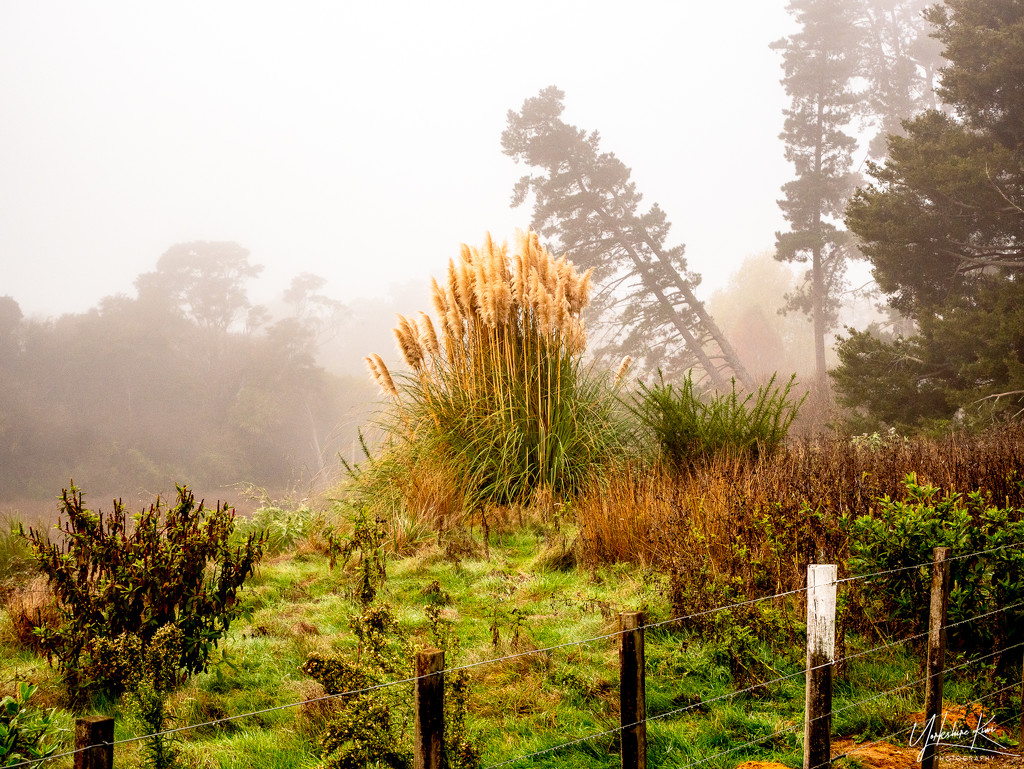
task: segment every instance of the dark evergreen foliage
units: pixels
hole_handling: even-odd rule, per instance
[[[159,499],[145,511],[131,517],[118,500],[107,514],[86,509],[81,491],[73,486],[61,495],[61,518],[55,534],[30,528],[28,535],[37,565],[47,578],[57,604],[59,622],[37,628],[43,650],[59,670],[72,702],[93,690],[121,691],[134,673],[133,656],[122,652],[129,641],[145,651],[160,629],[170,625],[180,633],[180,647],[171,667],[183,675],[205,670],[210,653],[241,609],[237,594],[262,557],[263,536],[250,535],[240,547],[229,546],[234,524],[234,510],[218,504],[215,510],[207,510],[185,487],[179,487],[176,503],[166,507]]]
[[[930,111],[905,124],[906,136],[889,137],[889,159],[882,165],[868,164],[874,182],[856,194],[847,211],[847,224],[859,237],[877,282],[895,308],[916,321],[917,333],[905,338],[868,340],[863,334],[851,334],[839,346],[843,364],[834,376],[844,402],[870,421],[921,425],[932,419],[960,415],[967,419],[998,414],[1020,414],[1024,393],[1024,136],[1018,129],[1024,122],[1021,73],[1024,59],[1024,4],[995,0],[950,0],[929,12],[949,63],[940,92],[954,114]],[[894,392],[900,393],[899,403],[887,403]]]

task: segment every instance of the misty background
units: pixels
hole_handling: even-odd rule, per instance
[[[429,309],[428,276],[442,274],[461,242],[477,244],[488,230],[500,240],[529,224],[530,211],[509,208],[512,184],[525,171],[499,150],[507,114],[547,85],[565,90],[566,121],[600,131],[603,146],[628,164],[647,205],[657,201],[673,223],[669,241],[685,244],[690,269],[704,278],[697,291],[756,375],[813,368],[807,318],[777,314],[798,273],[771,258],[776,232],[786,227],[776,200],[792,172],[779,137],[786,105],[779,54],[768,45],[795,29],[783,2],[744,1],[728,4],[645,2],[630,5],[602,2],[303,4],[289,7],[260,3],[8,3],[0,7],[0,87],[5,107],[0,156],[0,344],[5,344],[0,500],[52,498],[69,479],[100,494],[166,491],[172,479],[212,489],[239,483],[300,493],[337,474],[337,455],[357,456],[355,429],[370,418],[378,395],[363,372],[362,356],[375,351],[394,362],[393,313]],[[211,248],[230,269],[214,276],[160,259]],[[217,310],[187,304],[196,285],[231,287],[233,298]],[[871,305],[851,298],[847,317],[870,317]]]

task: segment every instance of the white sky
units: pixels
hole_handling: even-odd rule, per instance
[[[52,2],[48,0],[0,0],[0,295],[12,295],[27,315],[82,312],[110,293],[133,293],[132,282],[175,243],[194,240],[236,240],[267,270],[251,293],[260,302],[271,299],[302,271],[329,278],[325,293],[342,300],[385,295],[393,282],[420,280],[442,272],[461,241],[477,245],[487,229],[500,240],[530,221],[530,208],[509,209],[512,184],[525,170],[500,153],[506,113],[549,84],[566,91],[566,121],[603,135],[602,145],[630,166],[647,205],[658,200],[673,224],[670,243],[685,242],[691,267],[705,276],[705,297],[748,255],[772,247],[776,230],[786,228],[775,201],[792,174],[779,139],[785,98],[778,56],[767,45],[793,29],[782,0],[631,2],[547,0],[502,4],[491,2]]]

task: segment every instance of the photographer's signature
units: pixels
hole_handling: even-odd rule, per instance
[[[941,722],[937,722],[937,716],[932,716],[921,726],[914,724],[911,729],[909,747],[922,746],[916,760],[920,762],[928,745],[966,749],[991,755],[1015,756],[1015,754],[1005,752],[1000,744],[989,737],[996,729],[994,715],[986,721],[983,709],[977,714],[976,723],[972,728],[966,721],[961,722],[959,716],[949,723],[947,711],[943,711]]]

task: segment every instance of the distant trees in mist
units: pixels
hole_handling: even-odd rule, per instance
[[[826,384],[826,335],[835,328],[840,297],[846,287],[845,274],[848,260],[859,257],[854,241],[842,226],[843,211],[859,180],[853,154],[859,150],[857,134],[873,128],[878,134],[859,152],[876,157],[883,152],[887,133],[902,131],[900,123],[936,103],[932,86],[941,60],[938,44],[928,36],[932,30],[922,14],[928,0],[790,0],[787,8],[800,25],[797,32],[771,45],[782,54],[783,84],[790,99],[781,136],[787,160],[794,165],[795,178],[783,186],[779,205],[790,226],[789,232],[777,233],[776,259],[808,265],[804,285],[790,296],[789,307],[808,314],[814,325],[815,372],[820,387]]]
[[[129,494],[142,490],[166,489],[173,480],[207,488],[238,482],[279,489],[337,470],[336,451],[351,442],[358,420],[344,420],[351,403],[370,400],[368,383],[328,373],[315,359],[317,340],[340,321],[341,305],[317,293],[324,282],[315,276],[299,276],[282,298],[284,317],[272,318],[270,310],[250,304],[246,283],[261,270],[238,244],[199,242],[176,245],[161,257],[154,270],[136,278],[137,297],[109,296],[88,312],[46,320],[26,320],[14,298],[0,296],[0,499],[55,496],[70,477],[91,489]]]

